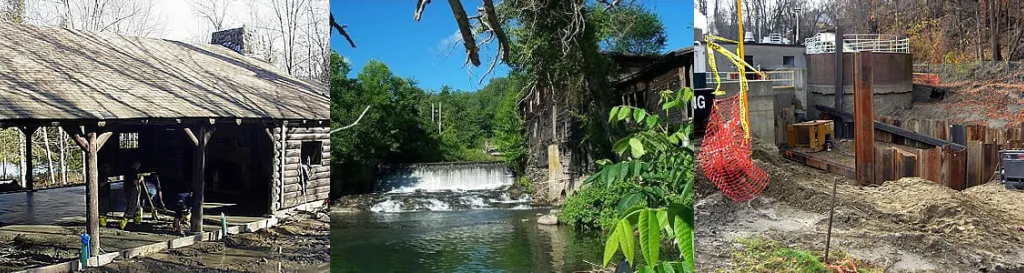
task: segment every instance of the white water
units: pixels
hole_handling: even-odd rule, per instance
[[[424,164],[394,167],[387,170],[385,174],[378,180],[377,192],[404,193],[422,191],[426,192],[453,191],[491,190],[504,188],[511,185],[514,179],[510,171],[502,162],[486,162],[484,163],[452,163]]]

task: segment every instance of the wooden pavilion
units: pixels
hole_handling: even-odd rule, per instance
[[[244,55],[246,38],[244,28],[215,33],[212,40],[220,44],[189,44],[175,41],[4,23],[0,23],[0,86],[0,128],[19,128],[27,137],[26,151],[31,154],[31,135],[40,127],[59,126],[69,133],[86,154],[86,229],[92,240],[92,255],[97,256],[100,242],[98,219],[98,165],[104,163],[113,165],[115,174],[128,169],[133,159],[141,159],[145,171],[158,172],[163,184],[184,186],[194,192],[192,227],[194,232],[202,232],[203,203],[212,199],[229,200],[268,215],[299,206],[327,200],[329,192],[329,100],[326,87],[293,77],[271,64]],[[32,175],[26,175],[25,183],[30,193],[33,186]],[[33,170],[30,159],[26,170]]]

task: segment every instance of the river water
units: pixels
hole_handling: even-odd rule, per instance
[[[546,208],[530,206],[530,195],[511,196],[507,190],[513,180],[501,163],[459,163],[455,164],[431,164],[400,167],[378,181],[378,193],[343,197],[339,206],[331,216],[331,272],[568,272],[592,270],[601,262],[604,242],[600,232],[580,232],[567,227],[537,225],[537,217],[550,211]]]
[[[569,272],[595,269],[590,263],[600,263],[602,258],[603,240],[599,234],[578,232],[566,227],[542,226],[536,223],[537,213],[546,213],[548,209],[473,209],[475,210],[406,212],[398,213],[354,213],[332,215],[331,240],[331,272]]]

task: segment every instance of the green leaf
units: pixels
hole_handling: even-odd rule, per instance
[[[659,210],[657,214],[658,220],[660,224],[662,229],[666,232],[667,236],[671,238],[674,238],[674,231],[671,226],[671,222],[668,216],[668,211],[666,210]]]
[[[661,243],[660,236],[661,227],[655,210],[647,210],[641,211],[638,225],[640,240],[641,251],[645,260],[648,265],[653,265],[658,263]]]
[[[622,138],[614,143],[613,146],[613,150],[617,155],[621,155],[624,154],[629,146],[629,138]]]
[[[640,273],[655,273],[655,272],[651,267],[651,265],[645,265],[645,266],[640,268],[635,272]]]
[[[612,186],[615,181],[618,175],[619,169],[619,164],[606,165],[602,170],[600,174],[604,176],[604,181],[606,186]]]
[[[629,141],[629,145],[631,148],[631,154],[633,158],[638,159],[642,157],[645,153],[645,151],[643,145],[639,139],[634,138],[630,138]]]
[[[677,100],[672,100],[668,102],[663,104],[662,106],[663,110],[669,110],[678,107],[680,104],[681,103]]]
[[[612,108],[610,112],[608,121],[609,123],[613,121],[617,116],[617,114],[620,110],[621,107],[620,106],[616,106]]]
[[[627,262],[632,266],[634,262],[635,252],[633,229],[626,219],[621,219],[618,223],[615,229],[615,233],[619,238],[615,239],[619,242],[620,248]]]
[[[646,111],[643,109],[637,109],[635,110],[634,111],[634,118],[635,122],[639,124],[639,123],[643,122],[644,119],[647,115]]]
[[[622,120],[624,120],[630,116],[632,108],[624,106],[619,110],[617,119],[621,121]]]
[[[644,199],[642,194],[638,193],[629,193],[622,198],[618,204],[617,211],[623,215],[630,209],[636,207],[643,204]]]
[[[615,231],[616,227],[613,227],[612,233],[610,233],[606,241],[604,252],[604,256],[602,266],[607,266],[614,255],[618,250],[619,245],[618,241],[618,236],[615,236]]]
[[[662,272],[665,273],[675,273],[675,269],[671,263],[663,263],[662,266]]]
[[[694,221],[694,211],[692,207],[687,208],[683,208],[681,212],[682,215],[676,215],[674,221],[675,234],[678,248],[686,263],[690,268],[694,268],[694,231],[693,227]]]
[[[651,115],[645,119],[646,124],[646,128],[649,130],[654,129],[657,124],[658,124],[660,118],[656,115]]]

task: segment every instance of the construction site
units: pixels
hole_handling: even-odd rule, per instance
[[[916,64],[908,37],[884,34],[849,34],[833,28],[794,42],[766,38],[759,41],[748,31],[744,42],[708,37],[696,51],[696,106],[695,120],[698,128],[697,201],[697,271],[774,271],[779,269],[765,265],[780,261],[762,260],[752,263],[737,257],[750,257],[749,238],[774,242],[784,247],[809,251],[833,271],[848,272],[866,268],[887,272],[1019,272],[1024,270],[1024,215],[1018,211],[1024,204],[1024,193],[1018,190],[1024,169],[1024,114],[1022,104],[1024,69],[1014,62],[994,62],[967,68],[963,66]],[[782,65],[771,65],[763,59],[777,59],[782,55]]]

